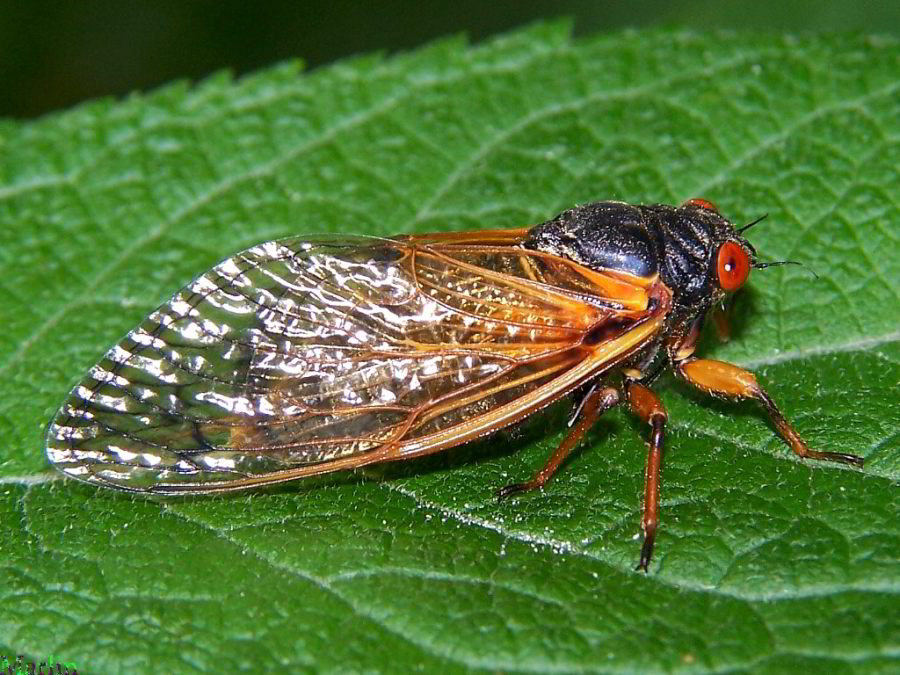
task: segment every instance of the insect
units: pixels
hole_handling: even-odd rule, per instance
[[[422,456],[484,437],[571,395],[575,404],[567,436],[533,479],[502,488],[500,498],[544,486],[603,412],[623,403],[650,428],[642,522],[644,539],[637,568],[648,570],[658,524],[660,476],[667,412],[649,385],[666,369],[714,397],[758,400],[783,439],[798,456],[863,466],[857,455],[810,450],[750,372],[723,362],[693,356],[705,318],[746,282],[751,269],[788,262],[762,263],[743,233],[758,220],[737,230],[709,201],[694,198],[677,207],[605,201],[576,207],[532,228],[376,238],[351,236],[317,236],[270,241],[230,257],[186,286],[115,345],[71,392],[47,429],[48,459],[66,475],[97,485],[150,494],[206,493],[249,488],[343,469]]]

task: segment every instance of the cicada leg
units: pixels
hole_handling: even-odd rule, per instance
[[[731,303],[727,306],[723,305],[714,308],[710,314],[715,330],[717,336],[720,342],[729,342],[731,335],[730,316]]]
[[[654,392],[647,387],[633,380],[626,380],[625,390],[629,405],[633,413],[643,421],[650,425],[651,429],[645,479],[645,488],[642,523],[644,537],[639,562],[636,568],[647,572],[651,558],[659,519],[659,492],[663,450],[664,431],[667,415],[664,406]]]
[[[618,390],[612,387],[593,387],[578,406],[570,424],[572,428],[541,470],[529,481],[505,486],[497,492],[497,499],[503,499],[512,495],[542,487],[547,483],[574,448],[587,432],[596,422],[602,414],[619,403],[620,397]]]
[[[755,399],[761,403],[780,436],[786,441],[796,455],[806,458],[839,462],[859,467],[863,466],[863,458],[852,454],[816,451],[811,449],[786,419],[769,396],[761,387],[752,373],[737,366],[716,360],[689,358],[675,364],[675,370],[677,374],[701,390],[712,395],[734,399]]]

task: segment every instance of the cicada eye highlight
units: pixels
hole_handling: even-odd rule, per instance
[[[710,210],[716,213],[719,213],[719,211],[715,204],[710,201],[703,198],[693,198],[685,201],[682,206],[694,206],[703,209]]]
[[[717,257],[717,275],[719,283],[724,290],[730,292],[735,291],[743,285],[748,277],[751,265],[750,259],[747,253],[738,243],[728,240],[719,249]]]

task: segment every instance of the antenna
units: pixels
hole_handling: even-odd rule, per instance
[[[768,214],[763,214],[762,216],[747,224],[736,230],[740,234],[742,234],[748,230],[755,225],[764,220],[768,217]]]
[[[796,261],[784,260],[786,261],[778,261],[759,263],[753,263],[752,266],[755,269],[763,269],[771,267],[786,265],[797,265],[806,268],[818,281],[819,277],[815,272],[815,271],[800,262]]]

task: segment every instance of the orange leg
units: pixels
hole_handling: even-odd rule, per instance
[[[645,490],[642,523],[644,538],[639,561],[636,569],[647,571],[651,558],[658,524],[660,475],[662,463],[664,432],[667,415],[664,406],[652,390],[638,382],[627,380],[626,385],[626,393],[631,410],[642,420],[650,425],[651,432],[645,479]]]
[[[559,467],[586,433],[596,422],[603,413],[618,404],[620,399],[619,393],[614,387],[593,388],[580,405],[573,420],[574,426],[544,466],[530,481],[508,485],[499,490],[497,494],[498,499],[502,499],[514,494],[524,492],[543,487],[555,473]]]
[[[762,404],[777,431],[799,457],[846,463],[861,468],[863,464],[863,459],[855,455],[845,453],[825,452],[811,450],[778,409],[775,403],[759,385],[754,375],[748,371],[728,363],[713,360],[689,358],[675,365],[676,373],[701,390],[712,395],[734,399],[755,399]]]

